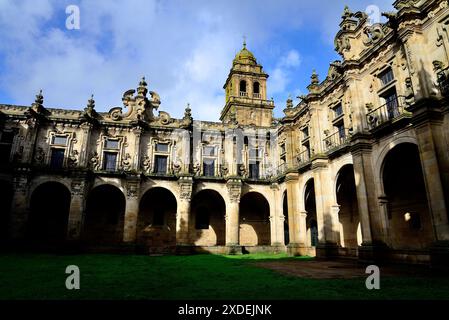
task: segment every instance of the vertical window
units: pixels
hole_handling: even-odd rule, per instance
[[[341,103],[340,103],[335,107],[334,108],[334,118],[337,118],[341,116],[342,114],[343,116],[343,108]]]
[[[14,132],[3,132],[2,134],[1,132],[0,145],[0,163],[7,163],[9,162],[11,153],[14,136]]]
[[[64,149],[60,149],[55,148],[51,149],[51,156],[50,167],[53,169],[59,169],[63,167],[65,150]]]
[[[167,173],[167,156],[157,155],[155,157],[155,173],[158,174],[162,175]]]
[[[215,159],[208,158],[204,158],[203,161],[203,175],[206,176],[211,177],[215,176]]]
[[[110,152],[105,152],[104,155],[104,167],[103,169],[107,171],[114,171],[116,170],[117,154],[118,153]]]
[[[346,136],[345,131],[344,124],[343,122],[337,125],[336,126],[338,131],[338,135],[340,139],[345,139]]]
[[[259,98],[261,97],[260,92],[260,86],[259,82],[254,82],[253,86],[253,90],[254,98]]]
[[[309,131],[308,127],[307,127],[303,129],[302,132],[303,136],[303,140],[308,138],[309,136]]]
[[[390,82],[394,80],[394,76],[393,72],[391,68],[389,68],[389,69],[379,75],[379,79],[380,79],[383,86],[385,86],[390,83]]]
[[[387,108],[388,118],[392,119],[399,115],[398,106],[398,100],[397,95],[395,90],[391,90],[382,97],[385,99],[385,104]]]
[[[107,139],[105,144],[105,148],[108,149],[119,149],[119,141],[117,140],[111,139]]]
[[[252,179],[259,179],[260,175],[259,169],[260,171],[260,164],[257,160],[255,163],[250,163],[249,166],[249,178]]]
[[[241,80],[240,83],[240,92],[245,92],[246,94],[247,90],[247,85],[245,80]]]

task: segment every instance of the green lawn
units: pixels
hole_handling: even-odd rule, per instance
[[[5,254],[0,256],[0,299],[226,299],[385,299],[449,299],[449,277],[437,277],[424,279],[402,278],[381,278],[381,290],[368,291],[365,287],[365,278],[346,280],[319,280],[285,276],[270,270],[254,266],[254,262],[266,259],[302,259],[278,255],[219,256],[213,255],[179,256],[166,256],[154,257],[131,255],[71,255]],[[72,264],[79,266],[81,273],[81,290],[68,291],[65,287],[65,267]]]

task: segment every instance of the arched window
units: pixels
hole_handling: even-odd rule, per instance
[[[260,86],[259,82],[254,82],[253,87],[253,92],[254,94],[259,95],[260,93]]]
[[[240,83],[240,92],[245,93],[247,92],[247,84],[245,80],[241,80]]]

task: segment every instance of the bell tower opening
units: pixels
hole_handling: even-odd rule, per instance
[[[267,100],[266,92],[266,84],[269,76],[263,71],[263,67],[258,63],[253,53],[246,48],[246,41],[244,41],[242,49],[236,55],[233,61],[233,64],[224,87],[226,94],[226,102],[221,114],[220,120],[224,123],[229,123],[236,122],[241,125],[251,125],[259,127],[270,127],[272,123],[272,112],[275,103],[271,100]]]

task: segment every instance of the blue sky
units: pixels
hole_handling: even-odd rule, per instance
[[[295,0],[93,0],[0,0],[0,103],[30,105],[39,89],[44,89],[45,106],[72,109],[83,109],[92,92],[95,96],[97,111],[107,111],[114,106],[121,106],[121,97],[126,90],[136,88],[141,77],[145,75],[150,89],[160,94],[162,102],[160,110],[168,111],[173,117],[182,117],[185,106],[189,101],[195,119],[217,121],[224,102],[223,86],[235,55],[242,48],[243,34],[247,39],[247,45],[270,76],[268,83],[268,96],[274,98],[276,105],[275,115],[281,117],[287,97],[306,93],[312,70],[316,68],[321,80],[326,76],[329,63],[340,58],[335,52],[333,42],[345,3],[354,11],[372,11],[374,5],[381,11],[392,11],[392,0],[349,0],[345,1],[327,0],[303,1]],[[80,30],[66,29],[67,5],[77,5],[80,10]]]

